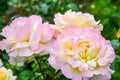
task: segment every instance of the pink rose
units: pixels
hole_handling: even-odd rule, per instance
[[[13,71],[12,73],[11,69],[6,69],[5,67],[1,67],[0,70],[0,80],[16,80],[16,76],[13,76]]]
[[[54,34],[54,30],[51,28],[54,26],[47,23],[42,23],[42,21],[41,17],[34,15],[33,15],[29,17],[21,17],[17,18],[9,25],[5,27],[2,31],[1,35],[5,37],[5,39],[3,39],[0,43],[0,49],[4,50],[8,53],[10,57],[18,57],[16,56],[22,57],[26,57],[31,56],[35,53],[37,53],[44,54],[41,52],[46,52],[43,50],[49,50],[46,48],[49,48],[50,43]]]
[[[101,31],[103,27],[102,27],[101,23],[100,25],[98,20],[98,22],[95,21],[94,16],[87,13],[77,12],[75,12],[70,10],[68,11],[64,14],[63,15],[59,13],[55,15],[55,20],[54,18],[55,25],[59,26],[55,28],[59,30],[66,28],[67,27],[83,27],[81,28],[92,27],[98,29],[100,31]]]
[[[75,80],[98,80],[101,76],[101,80],[110,80],[111,76],[111,74],[115,71],[113,71],[108,67],[110,67],[110,63],[113,62],[113,61],[115,57],[114,51],[111,45],[110,41],[106,40],[103,38],[98,30],[91,28],[67,28],[61,32],[62,33],[58,35],[56,41],[55,41],[53,46],[51,50],[51,53],[49,58],[49,62],[51,65],[53,67],[58,70],[61,70],[64,76],[70,79]]]

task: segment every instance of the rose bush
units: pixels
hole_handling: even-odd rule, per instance
[[[18,74],[24,76],[28,76],[28,73],[33,76],[32,80],[37,80],[42,79],[40,78],[36,77],[36,75],[41,77],[41,73],[42,74],[42,78],[43,80],[51,80],[51,74],[58,75],[60,70],[64,76],[69,79],[76,80],[110,80],[111,76],[114,72],[111,68],[110,70],[110,65],[113,61],[115,58],[115,54],[111,44],[110,41],[105,39],[101,34],[101,32],[103,28],[102,24],[99,24],[99,21],[96,21],[93,16],[87,13],[77,12],[75,12],[70,10],[63,14],[63,15],[59,13],[55,15],[55,19],[54,20],[55,24],[50,24],[47,22],[42,24],[42,20],[41,16],[33,15],[29,17],[20,17],[13,20],[11,24],[6,26],[2,31],[0,34],[5,38],[0,41],[0,48],[3,52],[5,50],[8,55],[8,59],[9,63],[5,63],[6,67],[11,65],[16,67],[17,66],[16,72],[14,73],[19,73],[19,71],[17,72],[18,68],[18,66],[24,66],[24,68],[28,68],[34,72],[25,71],[27,72],[22,71],[25,74]],[[0,71],[0,79],[3,80],[13,80],[16,78],[12,76],[12,71],[3,67]],[[45,67],[49,65],[53,67],[51,71],[55,71],[51,73],[45,69],[49,69]],[[23,80],[24,78],[18,76],[17,80]],[[25,66],[24,61],[25,62],[30,65],[29,66]],[[57,77],[52,76],[52,78],[57,79]],[[12,77],[8,79],[7,75]],[[32,65],[33,61],[36,64]],[[26,78],[26,80],[27,80],[32,78]],[[46,55],[48,57],[48,61],[46,57]]]

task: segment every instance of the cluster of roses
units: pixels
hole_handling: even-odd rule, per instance
[[[55,15],[55,20],[54,18],[55,25],[47,23],[42,23],[42,20],[40,16],[34,15],[33,15],[29,17],[20,17],[15,19],[11,24],[7,26],[2,30],[1,35],[5,37],[6,38],[1,41],[0,42],[0,49],[6,51],[10,57],[9,62],[12,65],[19,65],[19,66],[23,65],[24,61],[28,60],[33,57],[36,55],[34,54],[44,55],[48,54],[50,55],[48,60],[51,66],[57,70],[61,70],[61,71],[65,77],[74,80],[110,80],[111,76],[112,75],[114,71],[110,69],[110,63],[114,61],[115,56],[114,51],[111,45],[110,41],[104,39],[101,34],[102,28],[103,28],[101,24],[95,20],[93,16],[87,13],[75,12],[74,12],[70,10],[63,15],[59,13]],[[1,74],[1,70],[0,68],[0,72]],[[15,79],[10,79],[13,80]]]

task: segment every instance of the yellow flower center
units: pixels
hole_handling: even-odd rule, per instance
[[[84,67],[85,65],[86,68],[83,69],[91,69],[90,70],[94,68],[96,69],[100,67],[98,63],[97,64],[98,60],[97,62],[98,59],[97,59],[101,50],[100,44],[98,47],[95,43],[89,40],[83,40],[78,42],[76,43],[78,44],[72,44],[68,41],[64,42],[63,45],[63,49],[65,50],[65,54],[64,54],[66,58],[66,61],[68,60],[67,59],[70,60],[68,59],[75,60],[73,61],[77,64],[78,64],[78,66],[75,67],[77,68],[74,68],[74,72],[81,74],[78,69],[79,66],[80,65]],[[69,64],[70,62],[66,62],[70,65],[72,68],[73,64]],[[91,66],[89,67],[87,68],[87,66]],[[69,51],[66,51],[67,50]],[[73,58],[74,56],[74,59]]]
[[[91,46],[91,45],[90,41],[84,40],[86,41],[82,41],[77,44],[78,52],[78,53],[82,59],[85,59],[83,60],[88,61],[92,59],[92,55],[91,57],[89,50]]]
[[[0,71],[0,80],[6,80],[6,76],[7,76],[5,71],[1,70]]]
[[[76,50],[74,49],[72,44],[68,42],[65,42],[63,46],[64,48],[65,49],[66,49],[74,53],[75,50],[75,53],[77,53],[80,58],[78,59],[81,59],[87,62],[91,60],[96,58],[99,53],[101,49],[102,48],[98,48],[94,49],[90,46],[92,45],[90,41],[86,40],[82,40],[84,41],[81,41],[75,46]],[[76,55],[76,54],[72,54],[72,55]]]

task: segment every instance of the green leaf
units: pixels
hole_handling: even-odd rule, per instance
[[[22,72],[18,75],[17,80],[30,80],[33,76],[34,78],[34,76],[33,72],[29,71],[24,71]]]
[[[55,69],[53,69],[50,65],[46,63],[42,63],[42,68],[46,74],[47,74],[52,77],[55,77],[56,74],[55,71],[56,73]]]
[[[49,13],[49,6],[46,4],[42,3],[40,6],[40,7],[39,11],[45,15]]]
[[[112,40],[111,42],[113,47],[115,50],[119,48],[118,47],[120,46],[120,44],[119,40]]]
[[[116,55],[116,57],[114,61],[111,65],[111,68],[116,72],[112,75],[112,79],[110,80],[119,80],[120,78],[119,74],[120,72],[120,56],[118,55]]]
[[[35,61],[31,66],[33,71],[37,71],[39,68],[38,63]]]
[[[105,24],[103,25],[108,24],[109,20],[109,18],[106,18],[102,20],[102,24]]]
[[[47,4],[51,2],[51,0],[45,0],[43,1]]]
[[[68,3],[68,8],[69,8],[75,11],[78,11],[78,8],[76,4],[72,3],[70,3],[69,5]]]
[[[43,75],[40,73],[35,73],[35,77],[31,80],[44,80]]]

